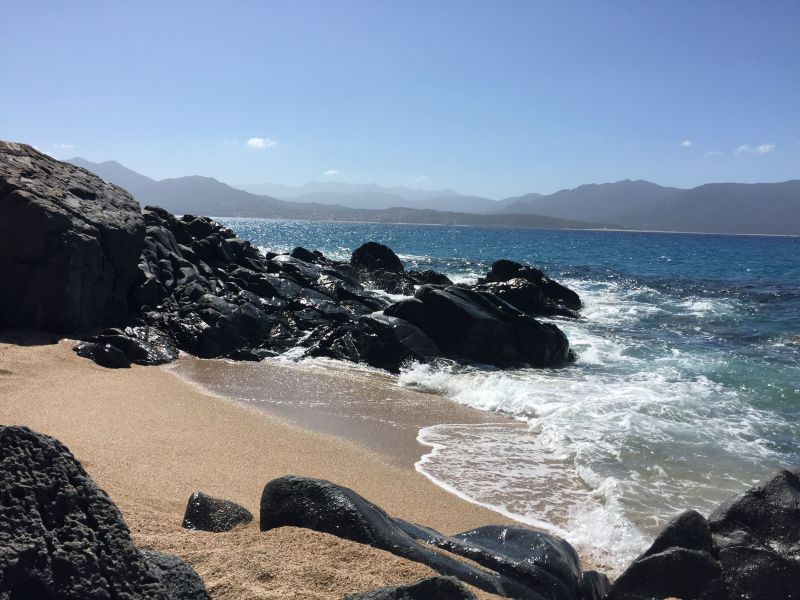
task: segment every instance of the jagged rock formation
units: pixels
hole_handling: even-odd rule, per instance
[[[106,493],[95,484],[65,446],[55,439],[22,427],[0,426],[0,570],[0,598],[9,600],[27,598],[41,600],[103,598],[137,598],[159,600],[203,600],[209,597],[198,575],[177,557],[152,552],[144,553],[136,548],[121,514]]]
[[[720,506],[707,520],[695,511],[688,511],[675,518],[661,533],[647,551],[633,562],[615,582],[608,596],[608,600],[646,600],[665,597],[694,598],[702,600],[736,600],[744,598],[752,600],[797,600],[800,596],[800,470],[783,470],[764,482]]]
[[[0,142],[0,279],[3,283],[3,292],[0,296],[0,325],[71,333],[80,332],[125,316],[128,310],[127,295],[136,274],[136,262],[142,250],[145,228],[138,204],[126,191],[104,181],[88,171],[56,160],[24,144]]]
[[[592,572],[587,575],[582,572],[577,554],[568,543],[550,535],[519,527],[488,526],[453,536],[445,536],[433,530],[393,518],[351,490],[325,481],[288,475],[270,482],[263,489],[260,508],[260,526],[262,531],[284,526],[306,527],[370,545],[427,565],[444,575],[451,576],[486,591],[511,598],[538,600],[588,600],[605,594],[608,580]],[[481,569],[450,556],[459,555],[479,564]],[[449,551],[451,555],[434,551],[433,546]]]

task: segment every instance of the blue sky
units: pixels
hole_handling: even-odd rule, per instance
[[[54,2],[3,0],[0,22],[0,138],[31,143],[59,158],[114,159],[155,178],[202,173],[230,183],[278,182],[295,185],[325,179],[438,189],[447,187],[497,198],[534,191],[548,192],[585,183],[641,178],[682,188],[713,181],[776,181],[800,177],[800,1],[631,1],[627,2],[404,1]]]

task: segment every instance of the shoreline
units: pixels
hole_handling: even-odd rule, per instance
[[[258,530],[258,504],[262,487],[273,478],[291,474],[322,478],[350,487],[394,516],[433,527],[449,534],[487,524],[510,523],[509,519],[450,494],[412,469],[392,465],[378,455],[344,439],[317,433],[207,394],[163,370],[149,366],[109,371],[75,355],[69,340],[46,344],[43,339],[5,332],[0,347],[0,423],[22,425],[60,439],[119,507],[138,545],[180,555],[197,570],[214,598],[340,598],[345,594],[392,584],[405,583],[434,574],[429,568],[372,548],[317,532],[289,527],[263,533]],[[180,525],[188,497],[196,490],[240,503],[254,513],[254,522],[225,534],[185,531]],[[480,592],[481,599],[494,597]]]

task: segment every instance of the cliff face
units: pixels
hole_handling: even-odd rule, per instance
[[[27,145],[0,141],[0,280],[4,286],[0,298],[0,325],[68,333],[82,331],[106,323],[127,313],[127,294],[137,274],[137,264],[144,240],[145,226],[138,203],[124,190],[106,182],[88,171],[56,160]]]

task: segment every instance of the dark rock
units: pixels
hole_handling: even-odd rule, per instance
[[[365,592],[347,595],[342,600],[475,600],[476,596],[454,578],[437,576],[425,579],[406,585],[386,587]]]
[[[795,556],[785,556],[773,551],[754,547],[738,546],[729,546],[720,550],[719,557],[730,599],[767,600],[800,600],[800,564]]]
[[[0,324],[8,327],[41,329],[69,333],[81,332],[100,325],[105,325],[127,313],[128,292],[137,276],[137,263],[143,245],[145,226],[138,203],[124,190],[106,182],[82,168],[58,161],[24,144],[0,142],[0,278],[3,282],[3,292],[0,296]]]
[[[720,565],[710,553],[701,551],[681,548],[670,548],[660,553],[642,557],[633,562],[613,584],[606,598],[608,600],[649,600],[675,597],[686,600],[729,600]]]
[[[558,595],[564,586],[575,591],[580,584],[581,573],[574,551],[563,541],[533,532],[529,536],[520,528],[483,528],[448,538],[437,532],[393,518],[351,490],[325,481],[288,475],[270,482],[263,489],[260,508],[260,527],[262,531],[284,526],[303,527],[331,534],[391,552],[399,556],[425,564],[442,574],[455,577],[464,582],[489,592],[513,598],[540,600],[579,600],[578,595]],[[475,560],[485,566],[479,568],[430,549],[431,543]],[[503,537],[504,531],[514,530],[507,543]],[[532,552],[534,556],[524,556],[525,552]],[[541,587],[530,587],[544,582]]]
[[[712,553],[713,544],[707,519],[695,510],[688,510],[675,517],[660,533],[643,556],[653,555],[674,547],[702,551]]]
[[[755,600],[777,598],[800,599],[800,471],[781,470],[772,477],[720,506],[709,518],[709,525],[715,546],[719,548],[719,556],[731,598],[747,598]]]
[[[504,282],[514,279],[520,278],[536,284],[542,291],[547,298],[557,305],[563,305],[570,310],[579,310],[582,304],[578,294],[548,277],[540,270],[511,261],[503,259],[495,262],[486,277],[478,283],[497,282]]]
[[[312,263],[316,262],[320,260],[324,260],[324,256],[318,251],[313,251],[313,252],[302,247],[297,247],[292,250],[290,255],[294,258],[307,262]]]
[[[402,310],[394,311],[387,309],[386,313],[398,317],[402,315],[432,339],[435,344],[451,357],[503,367],[535,366],[539,367],[560,366],[567,363],[569,356],[569,344],[565,335],[554,325],[541,323],[507,305],[495,297],[453,286],[443,288],[426,285],[419,288],[415,295],[425,308],[407,302]]]
[[[130,368],[131,362],[122,350],[110,344],[105,344],[90,342],[80,342],[74,347],[74,351],[81,357],[90,359],[99,365],[108,368]]]
[[[202,580],[192,568],[182,560],[176,556],[153,550],[143,550],[142,554],[157,573],[158,578],[162,581],[163,595],[168,600],[202,600],[210,597],[204,585]]]
[[[408,276],[416,283],[421,285],[425,284],[444,285],[453,285],[453,283],[446,275],[430,270],[421,271],[415,270],[408,271]]]
[[[142,365],[157,365],[169,363],[178,358],[179,352],[170,339],[163,333],[152,327],[143,326],[120,329],[109,329],[97,335],[86,338],[86,342],[93,343],[104,347],[109,346],[121,352],[127,360],[128,366],[132,363]],[[81,343],[75,348],[78,355],[85,356],[79,348]],[[94,356],[87,356],[98,362],[96,352]]]
[[[405,270],[403,264],[394,252],[388,247],[382,244],[375,242],[367,242],[355,250],[352,254],[350,264],[355,267],[363,269],[370,272],[381,269],[387,271],[397,273],[401,273]]]
[[[542,290],[537,284],[521,278],[515,278],[502,282],[495,282],[476,285],[472,289],[484,293],[489,293],[506,302],[518,310],[530,316],[561,316],[569,318],[578,318],[579,316],[576,312],[560,304],[554,303]]]
[[[105,492],[94,483],[68,449],[56,440],[23,427],[0,426],[0,582],[0,598],[45,600],[103,598],[204,599],[209,597],[196,573],[177,558],[144,554],[136,548],[121,514]]]
[[[800,556],[800,471],[781,470],[772,477],[722,505],[709,516],[709,526],[716,544],[720,548],[735,546],[749,546],[770,549],[779,553]]]
[[[580,597],[581,591],[582,572],[578,556],[574,549],[565,541],[547,534],[520,527],[502,526],[486,526],[449,537],[432,540],[435,545],[523,583],[549,600],[570,600]]]
[[[610,583],[607,575],[591,570],[582,573],[580,596],[581,600],[603,600],[607,595],[610,589]]]
[[[253,518],[252,514],[245,508],[231,501],[215,498],[198,491],[193,493],[189,499],[182,524],[183,528],[215,532],[223,532],[231,530],[238,524],[251,522]]]

